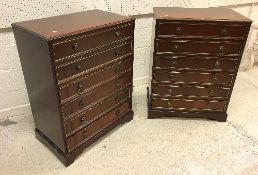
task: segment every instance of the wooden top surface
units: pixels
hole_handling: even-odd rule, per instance
[[[231,9],[215,7],[209,8],[190,8],[170,7],[154,7],[154,18],[159,19],[186,20],[215,21],[235,21],[246,22],[250,22],[252,21],[248,18],[238,13]]]
[[[91,10],[87,11],[58,16],[51,17],[40,19],[18,22],[11,25],[22,28],[35,34],[48,40],[61,37],[61,36],[74,34],[79,33],[83,31],[87,31],[115,24],[118,24],[125,21],[132,20],[132,18],[112,13],[99,10]]]

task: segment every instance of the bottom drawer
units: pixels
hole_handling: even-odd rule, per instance
[[[91,124],[79,131],[75,134],[67,139],[67,147],[69,152],[71,151],[80,145],[84,142],[88,140],[101,131],[120,118],[131,110],[129,102],[126,102],[117,108],[108,113],[93,123]]]
[[[162,109],[166,109],[185,110],[209,110],[224,111],[227,101],[207,100],[186,99],[176,99],[162,98],[158,98],[152,97],[151,100],[151,107],[153,108]]]
[[[64,126],[65,132],[66,135],[70,135],[73,132],[75,132],[83,127],[84,127],[95,120],[96,120],[104,114],[109,111],[116,106],[126,101],[130,96],[130,94],[131,88],[126,88],[128,89],[123,90],[112,96],[96,104],[95,105],[76,116],[64,122]]]

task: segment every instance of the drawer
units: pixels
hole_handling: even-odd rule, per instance
[[[64,126],[65,134],[67,135],[80,129],[85,126],[94,121],[109,111],[113,108],[127,100],[130,96],[130,88],[127,89],[122,91],[121,91],[118,93],[109,98],[106,99],[94,105],[90,108],[86,110],[78,115],[64,122]]]
[[[161,96],[165,97],[166,96],[181,97],[186,96],[189,98],[228,98],[229,92],[230,94],[230,90],[229,88],[225,88],[218,86],[205,87],[203,86],[182,86],[166,85],[156,84],[152,84],[152,95],[155,96]]]
[[[75,81],[69,83],[61,86],[59,90],[59,94],[62,101],[69,98],[79,96],[87,91],[92,88],[99,86],[99,85],[104,83],[109,80],[121,75],[122,74],[126,74],[132,70],[133,61],[134,60],[130,57],[126,59],[115,63],[93,72],[81,77]]]
[[[127,102],[122,105],[103,116],[91,124],[82,129],[72,136],[70,137],[66,140],[67,146],[69,152],[76,148],[78,146],[85,142],[99,133],[104,129],[106,128],[114,122],[122,117],[126,114],[131,110],[130,107],[129,102]]]
[[[103,66],[103,65],[115,60],[121,57],[126,55],[131,54],[132,50],[133,47],[131,41],[130,43],[126,43],[115,48],[110,49],[96,53],[93,54],[87,57],[67,63],[64,63],[64,64],[57,67],[56,74],[58,80],[61,81],[72,76],[77,76],[90,70],[94,68]]]
[[[156,52],[174,53],[179,54],[192,54],[213,55],[220,55],[239,56],[241,53],[241,49],[244,45],[245,44],[241,42],[225,41],[210,41],[190,40],[174,40],[168,41],[162,40],[158,40],[156,43]]]
[[[229,70],[234,71],[236,70],[238,65],[239,59],[231,58],[208,57],[194,56],[165,56],[159,55],[161,56],[155,56],[154,66],[157,68],[166,68],[181,69],[204,70],[208,70],[206,69],[213,70]]]
[[[72,37],[73,38],[67,37],[53,43],[53,55],[55,60],[58,60],[64,57],[66,57],[75,54],[79,54],[89,50],[95,49],[99,47],[102,47],[113,42],[124,39],[128,37],[133,37],[133,30],[132,23],[127,23],[103,29],[102,29],[92,32],[85,32],[82,34]]]
[[[179,22],[158,22],[157,25],[157,33],[158,37],[167,36],[193,37],[215,37],[226,38],[230,37],[235,38],[245,38],[246,36],[248,27],[246,25],[227,23],[203,23],[183,22],[185,23]]]
[[[189,84],[216,84],[231,85],[233,80],[234,76],[233,74],[225,73],[212,73],[192,72],[181,72],[166,70],[153,70],[153,77],[155,81],[167,83]]]
[[[190,99],[178,99],[160,98],[156,98],[152,97],[151,100],[151,104],[152,108],[168,109],[183,110],[213,110],[224,111],[225,107],[227,103],[226,101],[222,101],[212,100],[209,101],[205,100],[200,100],[194,99],[196,100]]]
[[[132,72],[131,74],[126,76],[120,77],[111,81],[96,88],[82,95],[78,98],[70,101],[62,105],[61,110],[62,108],[62,113],[64,118],[75,113],[76,112],[80,111],[87,107],[91,104],[96,103],[101,100],[103,100],[104,97],[107,97],[123,88],[132,84]]]

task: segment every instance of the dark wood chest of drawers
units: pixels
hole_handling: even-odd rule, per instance
[[[79,154],[87,147],[105,134],[117,125],[131,120],[133,116],[132,107],[132,74],[134,53],[133,52],[134,25],[135,19],[111,13],[98,10],[91,10],[93,11],[82,12],[42,19],[16,23],[12,25],[14,32],[21,61],[36,128],[35,130],[37,138],[51,149],[66,166],[70,165]]]
[[[230,9],[218,8],[197,9],[175,8],[157,8],[154,8],[154,16],[156,20],[153,60],[151,88],[148,92],[148,118],[169,117],[177,116],[188,117],[200,117],[218,120],[219,121],[226,121],[227,115],[227,109],[239,66],[251,23],[250,20]]]

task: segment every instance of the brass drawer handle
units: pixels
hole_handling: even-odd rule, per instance
[[[117,116],[119,116],[121,112],[119,111],[121,110],[117,110],[116,113]]]
[[[115,73],[118,73],[119,72],[119,68],[115,68]]]
[[[224,48],[225,49],[223,45],[222,45],[220,46],[219,47],[219,52],[224,52]]]
[[[121,33],[119,32],[121,31],[116,31],[115,34],[116,37],[119,37]]]
[[[171,107],[171,102],[167,102],[167,107]]]
[[[178,44],[174,44],[173,48],[174,50],[178,50],[179,46]]]
[[[76,71],[77,70],[81,70],[82,69],[82,65],[80,63],[76,63],[75,66]]]
[[[83,92],[83,84],[82,83],[78,83],[77,86],[77,92],[80,96]]]
[[[178,34],[182,32],[182,27],[176,27],[176,33]]]
[[[212,108],[212,103],[208,102],[207,105],[208,108]]]
[[[115,98],[115,102],[119,102],[120,101],[120,97],[119,96]]]
[[[84,116],[82,116],[80,120],[83,124],[86,120],[86,117]]]
[[[119,88],[120,87],[120,83],[118,82],[115,84],[116,88]]]
[[[172,65],[176,65],[177,63],[177,61],[176,60],[172,60],[171,64],[172,62]]]
[[[222,28],[221,33],[222,34],[224,35],[227,34],[227,28]]]
[[[85,139],[88,135],[88,132],[85,128],[82,133],[82,135]]]
[[[174,89],[169,89],[168,92],[170,94],[172,94],[173,90]]]
[[[72,45],[72,49],[75,51],[76,51],[80,48],[79,47],[78,43],[76,43]]]
[[[209,91],[209,95],[213,96],[214,94],[214,90],[212,89],[210,90]]]
[[[83,99],[82,98],[79,102],[79,107],[81,107],[82,108],[85,104],[85,100]]]
[[[215,75],[211,78],[215,81],[219,80],[218,79],[218,76],[216,75]]]
[[[118,55],[120,54],[118,50],[116,50],[115,53],[116,56],[120,56]]]
[[[215,67],[219,67],[220,65],[220,61],[216,61],[215,63]]]

